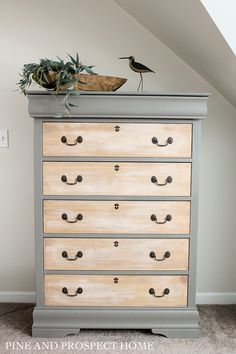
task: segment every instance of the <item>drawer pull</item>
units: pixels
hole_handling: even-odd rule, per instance
[[[62,217],[63,220],[69,223],[76,223],[77,221],[81,221],[83,219],[83,215],[82,214],[78,214],[75,219],[76,220],[68,220],[68,217],[66,213],[63,213],[61,217]]]
[[[79,183],[82,182],[82,178],[83,179],[81,175],[78,175],[75,180],[74,182],[68,182],[67,179],[66,175],[62,175],[61,177],[61,181],[67,184],[68,185],[74,185],[78,183],[79,181]]]
[[[159,298],[164,297],[164,296],[169,294],[170,292],[169,288],[165,288],[162,294],[161,295],[157,295],[155,294],[155,290],[152,288],[149,289],[149,294],[154,296],[155,297]]]
[[[171,255],[169,251],[166,251],[163,257],[164,258],[157,258],[155,252],[153,251],[151,252],[150,252],[149,256],[151,257],[149,258],[155,259],[157,261],[161,261],[165,260],[165,259],[170,257],[170,255]]]
[[[168,137],[165,143],[163,144],[159,144],[158,139],[155,137],[152,138],[152,143],[160,147],[164,147],[168,145],[173,143],[173,139],[172,137]]]
[[[70,294],[68,293],[68,289],[65,287],[62,288],[62,293],[70,297],[74,297],[78,295],[78,294],[82,294],[83,293],[83,289],[80,287],[76,290],[74,294]]]
[[[61,139],[61,141],[62,143],[67,145],[68,146],[74,146],[78,144],[79,142],[79,144],[83,142],[83,138],[80,136],[78,136],[74,142],[75,143],[68,143],[67,140],[66,136],[62,136]]]
[[[168,176],[165,181],[164,183],[159,183],[157,178],[155,177],[157,176],[152,176],[151,178],[151,182],[157,184],[159,186],[164,186],[168,184],[168,183],[172,183],[173,179],[171,176]]]
[[[172,220],[172,216],[169,214],[167,214],[164,220],[165,221],[157,221],[157,218],[155,214],[152,214],[150,218],[150,219],[158,224],[164,224],[168,221],[171,221]]]
[[[77,260],[77,259],[82,257],[83,255],[84,254],[80,251],[79,250],[74,258],[68,258],[68,254],[67,251],[63,251],[62,253],[62,257],[67,259],[69,261],[73,261]]]

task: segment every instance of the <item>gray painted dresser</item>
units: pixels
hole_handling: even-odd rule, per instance
[[[29,113],[34,119],[35,127],[35,215],[37,303],[33,313],[32,335],[36,337],[59,337],[80,331],[85,328],[126,328],[151,329],[153,333],[173,337],[196,337],[198,333],[198,313],[195,302],[196,264],[198,209],[198,184],[200,125],[207,112],[207,94],[134,93],[130,92],[103,93],[87,92],[71,96],[70,101],[77,106],[72,108],[70,118],[63,114],[62,93],[56,97],[46,92],[28,91]]]

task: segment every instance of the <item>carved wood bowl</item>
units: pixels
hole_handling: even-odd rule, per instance
[[[95,75],[85,74],[77,73],[79,74],[75,74],[75,77],[79,79],[83,82],[85,82],[85,84],[77,83],[75,83],[74,88],[74,90],[95,91],[115,91],[121,87],[127,80],[126,78],[116,77],[111,76]],[[50,89],[55,88],[55,84],[57,76],[57,72],[52,71],[48,73],[48,77],[49,83],[43,83],[43,87]],[[66,85],[61,85],[60,87],[60,91],[66,91]]]

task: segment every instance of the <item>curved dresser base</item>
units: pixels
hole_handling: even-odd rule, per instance
[[[130,309],[75,309],[55,308],[39,308],[35,307],[33,314],[34,322],[33,321],[32,337],[42,337],[46,338],[61,337],[71,334],[77,335],[81,329],[93,329],[97,328],[104,329],[150,329],[152,333],[162,335],[171,338],[195,338],[199,336],[199,328],[198,326],[199,316],[197,308],[173,309]]]

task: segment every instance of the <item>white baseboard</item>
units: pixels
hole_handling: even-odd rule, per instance
[[[196,303],[200,305],[203,304],[236,304],[236,293],[205,293],[201,292],[203,293],[197,293],[196,296]]]
[[[200,305],[201,304],[236,304],[236,293],[205,293],[201,292],[203,293],[197,293],[196,298],[196,303]],[[0,291],[0,302],[2,302],[7,303],[5,302],[14,303],[35,303],[35,292],[31,292],[11,291]]]
[[[36,301],[35,302],[36,297],[35,292],[31,292],[13,291],[0,291],[0,302],[8,303],[6,302],[13,303],[35,303]]]

